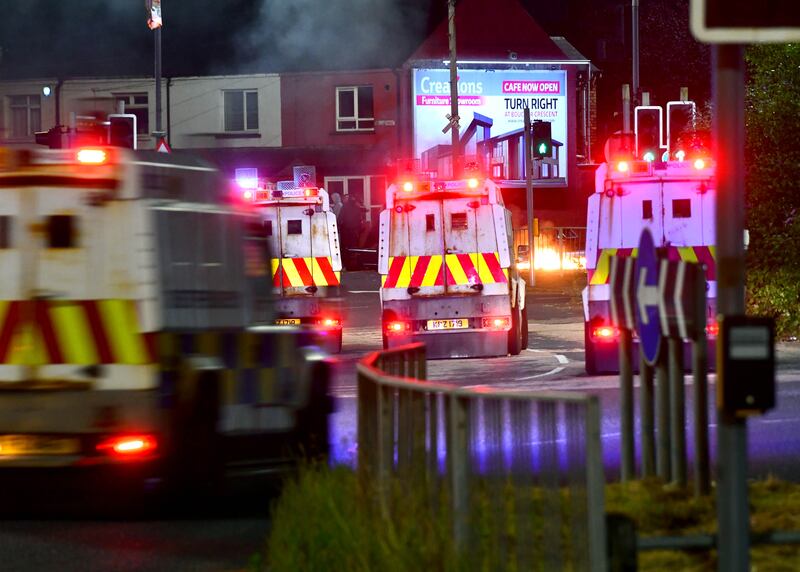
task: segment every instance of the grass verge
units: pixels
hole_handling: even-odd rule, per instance
[[[478,494],[477,516],[471,525],[471,543],[467,554],[458,554],[452,542],[448,504],[443,496],[440,505],[432,507],[422,489],[397,481],[392,484],[383,504],[377,502],[376,490],[362,490],[353,471],[346,468],[311,467],[303,471],[297,479],[288,483],[274,507],[272,528],[264,554],[254,558],[251,570],[267,570],[271,572],[337,570],[360,571],[379,570],[389,572],[432,570],[441,572],[497,569],[518,570],[513,553],[529,543],[529,550],[545,555],[547,548],[541,546],[540,525],[548,519],[532,510],[536,522],[523,536],[505,515],[514,512],[509,504],[519,491],[508,490],[500,499]],[[634,519],[640,536],[714,533],[717,529],[714,497],[695,499],[690,491],[665,487],[660,481],[653,479],[633,483],[608,485],[606,491],[607,511],[625,514]],[[754,532],[778,530],[800,530],[800,485],[768,479],[750,484],[751,525]],[[639,554],[639,571],[677,570],[695,571],[716,570],[716,552],[647,551]],[[800,570],[800,546],[753,546],[751,550],[752,571],[779,571]],[[543,500],[540,491],[534,490],[529,499],[536,503]],[[504,529],[499,543],[491,531],[492,527]],[[570,533],[564,520],[562,536],[567,545]],[[570,563],[565,560],[563,570],[571,569]]]

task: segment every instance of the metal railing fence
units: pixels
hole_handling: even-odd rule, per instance
[[[538,228],[539,234],[534,239],[534,252],[535,266],[537,270],[584,270],[586,266],[585,254],[586,234],[586,227],[555,227],[546,226]],[[515,247],[528,244],[527,226],[515,229],[514,236]]]
[[[427,382],[424,344],[412,344],[400,348],[372,353],[358,363],[358,472],[363,486],[375,488],[385,516],[394,518],[386,496],[395,483],[424,490],[432,514],[444,511],[450,520],[455,547],[461,554],[473,552],[481,545],[491,547],[487,569],[606,571],[606,535],[599,403],[595,396],[569,392],[514,392],[467,389],[452,384]]]

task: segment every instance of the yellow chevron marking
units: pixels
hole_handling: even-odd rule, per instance
[[[699,261],[693,247],[689,246],[690,247],[677,247],[678,252],[681,260],[686,262],[690,262],[695,263]]]
[[[334,273],[337,279],[337,282],[341,283],[341,271],[334,271]]]
[[[6,319],[8,310],[10,308],[11,302],[9,301],[4,301],[0,300],[0,328],[2,328],[5,324]]]
[[[478,272],[479,277],[482,283],[487,284],[495,283],[496,281],[490,270],[488,265],[486,262],[482,253],[470,253],[470,257]],[[487,253],[488,256],[496,256],[492,253]]]
[[[13,336],[11,344],[10,353],[7,362],[12,365],[43,365],[49,362],[49,358],[46,354],[46,350],[43,338],[40,331],[32,321],[25,321],[16,331]]]
[[[384,274],[382,274],[381,277],[381,286],[384,287],[388,275]]]
[[[84,310],[81,305],[70,303],[54,303],[49,309],[59,346],[62,351],[65,362],[72,364],[88,365],[100,363],[99,356],[95,346],[95,341]]]
[[[502,268],[503,272],[506,279],[508,282],[509,272],[508,268]]]
[[[258,402],[263,403],[273,403],[277,401],[277,372],[276,368],[262,368],[258,370]]]
[[[296,287],[303,286],[303,282],[297,270],[293,259],[289,258],[282,258],[282,266],[284,274],[288,282],[291,286]]]
[[[633,248],[630,256],[633,258],[637,258],[638,256],[638,246],[637,248]]]
[[[208,356],[221,356],[221,335],[214,332],[202,332],[197,334],[196,343],[197,341],[196,349],[200,354]]]
[[[430,261],[422,280],[422,286],[425,287],[434,286],[437,279],[442,269],[442,256],[438,255],[431,256]]]
[[[469,282],[467,277],[456,255],[450,254],[445,256],[445,262],[454,280],[454,284],[457,285],[468,284]]]
[[[253,335],[246,333],[242,333],[237,335],[238,347],[238,368],[242,369],[254,367],[255,362],[255,346],[254,342],[255,338]]]
[[[716,261],[716,246],[714,245],[709,245],[707,247],[713,259]]]
[[[132,302],[124,300],[101,300],[98,305],[100,315],[116,363],[131,364],[147,364],[147,356],[143,338],[139,333],[135,306]]]
[[[610,248],[606,249],[603,249],[597,263],[595,271],[589,284],[604,284],[607,282],[610,269],[610,257],[616,254],[618,249],[614,248]]]

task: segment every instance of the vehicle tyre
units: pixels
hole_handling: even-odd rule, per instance
[[[528,320],[527,305],[522,311],[521,316],[521,320],[522,348],[523,350],[528,348],[529,340],[529,329]]]
[[[597,358],[594,344],[591,340],[589,331],[590,327],[588,323],[585,323],[585,368],[588,375],[597,375],[599,372],[597,366]]]
[[[518,308],[512,308],[511,317],[511,328],[508,334],[508,350],[510,355],[517,355],[521,352],[522,346],[522,338],[520,313]]]

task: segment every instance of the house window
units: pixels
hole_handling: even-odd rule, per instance
[[[672,204],[673,218],[691,218],[691,203],[690,199],[673,199]]]
[[[134,93],[132,94],[116,94],[115,96],[118,108],[121,101],[124,105],[124,113],[131,114],[136,116],[137,135],[146,135],[150,133],[149,124],[149,118],[148,97],[148,93]]]
[[[374,129],[373,88],[369,86],[361,86],[357,87],[336,87],[337,102],[336,106],[337,122],[337,131],[370,131]]]
[[[11,125],[11,136],[14,138],[23,138],[32,135],[36,132],[41,130],[41,103],[40,96],[36,95],[16,95],[10,97]]]
[[[224,131],[258,131],[258,94],[257,90],[228,90],[223,92],[224,106]]]

